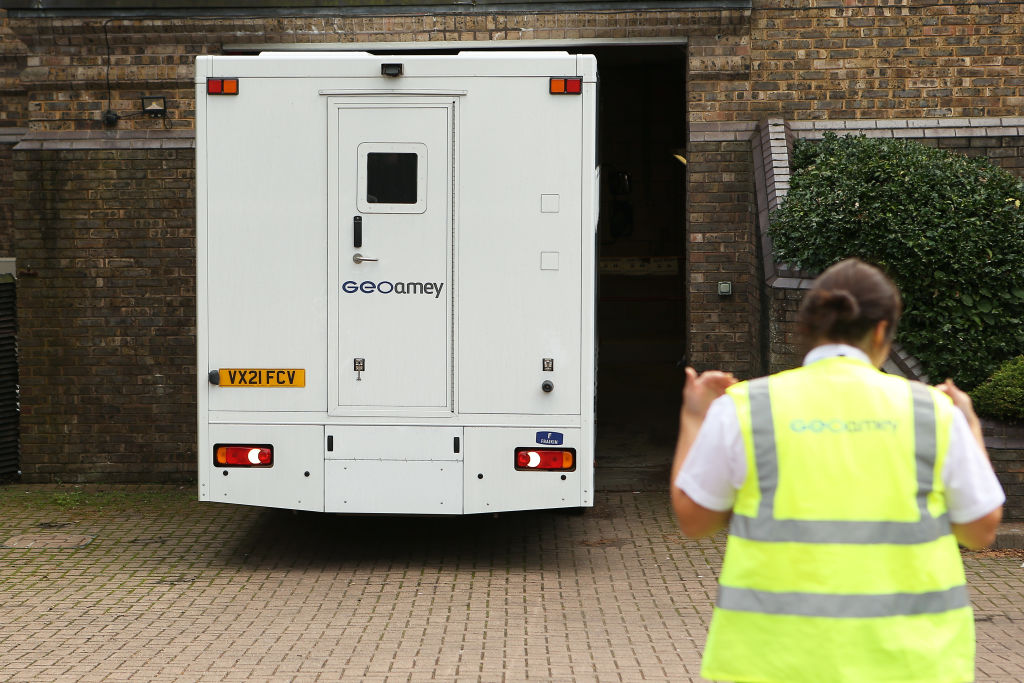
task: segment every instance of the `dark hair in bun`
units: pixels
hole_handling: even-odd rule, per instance
[[[802,334],[813,342],[830,341],[856,344],[881,321],[888,321],[890,340],[902,311],[902,301],[898,290],[892,280],[879,269],[858,259],[852,258],[833,265],[820,275],[805,296],[799,309],[798,321]]]

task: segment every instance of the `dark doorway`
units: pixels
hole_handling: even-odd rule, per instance
[[[686,350],[684,259],[685,251],[685,147],[686,143],[685,48],[681,46],[621,46],[579,50],[597,55],[600,80],[599,105],[599,144],[602,179],[601,197],[598,326],[597,486],[599,490],[636,490],[665,489],[677,430],[683,372],[678,365]]]
[[[2,274],[0,278],[0,482],[11,480],[20,475],[19,438],[19,399],[16,314],[16,280],[12,275]]]

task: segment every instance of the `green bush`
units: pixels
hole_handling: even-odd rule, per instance
[[[778,260],[815,273],[846,257],[857,256],[882,267],[900,287],[906,306],[897,339],[922,362],[926,373],[936,379],[951,377],[969,389],[984,381],[1000,363],[1024,352],[1024,182],[985,159],[972,159],[909,140],[829,136],[817,143],[797,141],[791,188],[783,205],[772,215],[770,231]]]
[[[1003,363],[990,378],[970,393],[977,413],[982,416],[1009,422],[1024,422],[1024,356],[1019,356]]]

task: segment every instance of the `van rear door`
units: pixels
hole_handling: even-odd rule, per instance
[[[452,412],[452,240],[454,103],[436,98],[329,97],[328,104],[329,365],[331,414],[376,413],[392,414]]]

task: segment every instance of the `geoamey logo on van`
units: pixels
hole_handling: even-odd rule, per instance
[[[344,293],[361,293],[370,294],[374,293],[387,294],[433,294],[435,299],[440,297],[445,282],[411,282],[367,281],[357,282],[350,280],[342,283],[341,288]]]

